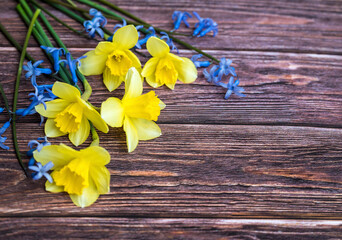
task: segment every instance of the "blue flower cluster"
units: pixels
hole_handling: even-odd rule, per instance
[[[76,72],[78,63],[80,67],[80,59],[84,58],[87,56],[82,56],[76,59],[73,59],[70,53],[66,53],[64,49],[62,48],[58,48],[43,46],[40,47],[45,50],[47,54],[49,54],[53,59],[54,65],[54,69],[56,73],[58,72],[60,68],[60,64],[63,62],[64,66],[68,65],[72,78],[72,80],[75,86],[77,84],[78,80]],[[65,55],[66,59],[60,60],[61,55],[62,56]]]
[[[52,144],[48,141],[46,135],[45,137],[41,137],[36,140],[33,140],[29,141],[28,145],[30,149],[27,153],[27,156],[31,158],[30,159],[28,165],[30,170],[34,171],[36,172],[32,174],[32,178],[36,180],[40,179],[43,176],[48,179],[48,181],[52,182],[52,178],[51,177],[47,172],[53,167],[53,163],[51,162],[50,162],[43,166],[41,163],[36,163],[36,162],[33,156],[33,153],[36,149],[39,153],[45,146],[51,145]],[[35,162],[37,166],[34,166]],[[40,143],[39,141],[44,141]]]
[[[101,12],[93,8],[89,10],[89,15],[93,16],[94,17],[90,20],[84,21],[83,25],[85,28],[85,30],[91,38],[94,38],[95,36],[95,32],[96,32],[102,37],[100,38],[104,38],[104,33],[102,29],[101,28],[105,26],[107,23],[107,19],[103,16]]]
[[[210,18],[201,18],[199,14],[198,13],[194,11],[193,13],[196,18],[198,19],[198,23],[195,24],[195,29],[193,32],[193,36],[201,37],[205,36],[208,32],[213,32],[213,37],[217,36],[218,31],[218,27],[217,29],[218,24]],[[190,27],[189,23],[187,22],[187,18],[192,18],[191,14],[187,12],[176,11],[172,14],[172,18],[174,25],[174,29],[170,31],[173,31],[178,30],[182,21],[187,26],[185,27]]]
[[[215,85],[223,87],[227,89],[226,96],[225,94],[225,99],[228,99],[231,94],[234,93],[240,97],[244,97],[245,95],[241,93],[245,90],[241,87],[238,87],[239,83],[239,79],[234,80],[237,76],[235,72],[235,68],[231,66],[232,61],[230,59],[222,58],[221,59],[219,65],[213,65],[209,72],[208,72],[206,68],[203,72],[203,73],[208,82],[214,83]],[[230,76],[228,83],[223,82],[223,76]]]
[[[193,13],[198,20],[199,22],[195,24],[195,29],[193,33],[193,36],[202,37],[206,35],[208,33],[212,31],[213,33],[213,37],[215,37],[216,36],[218,32],[217,23],[215,22],[210,18],[201,18],[199,14],[197,12],[193,12]]]
[[[36,77],[42,74],[42,73],[46,74],[50,74],[53,72],[49,69],[45,68],[38,68],[38,66],[44,61],[40,60],[32,64],[31,61],[26,64],[28,65],[23,66],[23,69],[28,72],[25,75],[26,78],[31,78],[31,83],[34,88],[34,93],[30,93],[29,95],[30,97],[31,103],[28,107],[24,109],[20,109],[16,110],[16,115],[20,116],[24,116],[29,115],[36,113],[35,108],[36,105],[42,104],[46,107],[45,103],[46,101],[50,101],[56,98],[56,97],[52,92],[52,85],[38,85],[37,82]]]

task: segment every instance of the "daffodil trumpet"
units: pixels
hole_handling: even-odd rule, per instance
[[[110,174],[108,170],[105,166],[110,162],[110,156],[106,149],[98,146],[91,146],[81,150],[77,151],[63,144],[59,145],[54,145],[46,146],[39,152],[35,150],[33,154],[35,160],[43,165],[52,162],[53,166],[51,175],[53,182],[46,181],[45,186],[46,190],[54,193],[65,192],[69,194],[71,199],[75,205],[83,208],[91,205],[97,200],[100,194],[108,193],[110,189]]]
[[[117,98],[111,97],[102,103],[101,108],[101,115],[108,125],[112,127],[123,127],[126,134],[126,139],[128,152],[132,152],[137,147],[139,140],[149,140],[161,136],[161,131],[158,125],[154,122],[158,120],[161,110],[165,108],[165,104],[156,96],[154,90],[142,95],[143,89],[143,82],[138,71],[134,68],[130,68],[126,76],[125,83],[125,94],[121,100]]]
[[[155,88],[159,87],[165,84],[169,89],[174,89],[177,79],[184,83],[190,83],[194,82],[197,78],[197,70],[193,62],[189,59],[184,57],[180,57],[174,54],[170,53],[170,49],[168,45],[162,40],[155,37],[151,37],[146,43],[147,49],[152,56],[152,58],[147,61],[141,73],[143,77],[145,77],[147,83],[151,86]]]
[[[55,82],[52,88],[52,93],[60,98],[45,103],[45,106],[41,104],[35,107],[36,111],[43,116],[48,118],[45,124],[45,135],[48,137],[57,137],[69,134],[68,135],[70,141],[76,146],[80,145],[88,138],[90,130],[90,125],[89,121],[99,130],[105,133],[109,130],[107,125],[98,112],[88,103],[82,98],[80,92],[74,87],[68,84],[60,82]]]
[[[132,24],[119,29],[114,35],[112,42],[103,41],[98,44],[95,50],[90,51],[85,54],[86,58],[81,59],[79,69],[82,74],[86,76],[103,74],[103,81],[108,90],[111,91],[115,90],[125,79],[128,69],[135,67],[139,71],[141,71],[141,64],[139,59],[129,50],[135,46],[138,40],[138,33],[136,29]]]

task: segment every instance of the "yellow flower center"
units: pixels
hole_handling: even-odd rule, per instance
[[[52,174],[53,179],[55,182],[57,186],[62,186],[64,187],[64,191],[68,192],[70,194],[74,194],[81,195],[83,191],[83,189],[89,186],[89,161],[82,159],[76,158],[63,167],[62,169],[58,171],[54,171]]]
[[[174,84],[177,80],[178,76],[178,73],[173,63],[170,59],[166,58],[162,58],[159,62],[156,68],[155,75],[156,82],[161,85],[166,83],[170,84]]]
[[[119,76],[123,76],[127,74],[128,69],[132,67],[132,61],[127,55],[124,51],[120,50],[115,50],[110,54],[109,54],[106,62],[106,66],[110,69],[112,75]]]
[[[146,94],[141,95],[137,97],[128,99],[124,99],[123,103],[125,114],[130,117],[137,118],[141,118],[149,120],[157,121],[160,114],[160,107],[159,105],[160,101],[157,96],[156,96],[154,91],[151,91]]]
[[[75,132],[79,129],[83,114],[83,108],[77,103],[72,103],[61,112],[58,114],[54,120],[56,124],[56,128],[57,126],[62,132],[66,133],[70,133]]]

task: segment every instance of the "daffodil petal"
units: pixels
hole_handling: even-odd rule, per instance
[[[69,139],[75,146],[79,146],[81,144],[88,138],[90,131],[90,125],[88,120],[86,119],[88,118],[83,117],[81,121],[81,123],[78,130],[69,134]]]
[[[86,158],[90,160],[92,164],[97,165],[99,166],[108,164],[110,161],[110,155],[107,150],[101,147],[97,146],[91,146],[89,147],[81,150],[80,153]]]
[[[146,77],[146,81],[151,87],[156,88],[160,87],[162,84],[156,82],[154,73],[153,75],[148,76]]]
[[[174,89],[176,83],[165,83],[166,86],[172,90]]]
[[[132,98],[137,97],[141,95],[143,91],[143,83],[140,75],[136,68],[133,67],[128,70],[125,81],[125,94],[122,100],[123,100],[127,98]]]
[[[126,50],[125,52],[127,56],[131,59],[133,67],[135,67],[140,73],[141,69],[141,63],[138,57],[129,50]]]
[[[105,133],[106,133],[110,130],[109,129],[106,123],[102,118],[100,114],[92,107],[85,103],[84,104],[84,111],[83,113],[86,118],[91,121],[94,126],[99,130]]]
[[[160,109],[163,110],[166,106],[166,104],[164,102],[160,100],[159,105]]]
[[[184,62],[174,62],[176,68],[178,72],[178,79],[184,83],[190,83],[194,82],[197,78],[197,70],[194,64],[190,59],[183,57]]]
[[[156,138],[160,136],[161,135],[161,131],[158,125],[154,122],[153,121],[139,118],[130,118],[130,119],[134,126],[137,132],[139,141],[140,140],[148,140]]]
[[[133,123],[130,118],[126,116],[124,120],[124,125],[123,123],[124,130],[126,133],[126,143],[128,148],[128,152],[130,152],[134,151],[138,144],[138,142],[139,140],[137,131],[134,126]]]
[[[105,54],[107,55],[114,51],[115,49],[115,45],[111,42],[103,41],[99,43],[98,43],[97,47],[95,49],[95,54],[97,55],[101,55]]]
[[[133,25],[128,25],[124,27],[123,27],[116,31],[116,32],[113,37],[113,42],[118,48],[123,49],[128,49],[133,48],[136,44],[139,38],[138,33],[136,29]]]
[[[108,125],[112,127],[121,127],[123,123],[124,115],[124,109],[122,103],[118,98],[111,97],[109,98],[101,104],[101,116]]]
[[[167,43],[164,41],[156,37],[150,37],[147,42],[146,45],[148,52],[154,57],[162,57],[169,53],[170,51],[170,49]]]
[[[57,114],[64,110],[64,109],[71,103],[67,101],[62,99],[57,99],[47,102],[46,103],[46,110],[43,104],[40,104],[35,107],[35,110],[41,115],[48,118],[55,118]]]
[[[70,197],[74,204],[82,208],[87,207],[94,203],[97,199],[99,197],[99,193],[97,190],[95,183],[90,179],[89,180],[89,185],[88,187],[83,189],[82,195],[70,194]]]
[[[80,92],[77,88],[76,88],[69,84],[61,82],[55,82],[52,88],[52,90],[53,94],[60,98],[70,102],[78,101],[76,100],[81,97]]]
[[[55,183],[55,182],[50,183],[49,181],[46,181],[45,186],[45,190],[53,193],[57,193],[62,192],[64,191],[64,187],[62,186],[57,186]],[[51,175],[53,175],[52,173]]]
[[[108,90],[111,92],[121,85],[121,84],[124,79],[124,77],[120,76],[116,76],[111,74],[111,72],[109,68],[105,68],[103,75],[103,81]]]
[[[93,50],[88,52],[83,56],[86,56],[87,57],[80,60],[80,65],[78,68],[81,73],[86,76],[93,75],[97,75],[102,74],[106,65],[106,61],[108,57],[108,55],[106,54],[95,54],[95,50]]]
[[[45,135],[48,137],[57,137],[62,136],[68,134],[58,130],[60,129],[56,127],[56,123],[55,123],[54,119],[50,118],[46,120],[45,127]]]
[[[147,77],[155,74],[156,68],[159,61],[159,58],[153,57],[147,61],[144,66],[141,74],[143,77]]]
[[[44,165],[51,161],[54,165],[51,169],[53,170],[58,169],[69,163],[69,162],[77,157],[78,153],[77,151],[63,144],[59,145],[51,145],[43,147],[41,151],[40,152],[36,151],[34,151],[33,155],[36,161],[42,163],[40,164]]]
[[[109,192],[110,190],[110,185],[109,187],[110,181],[110,174],[108,170],[105,166],[95,166],[91,168],[90,175],[94,182],[96,186],[97,190],[99,194],[104,194]]]

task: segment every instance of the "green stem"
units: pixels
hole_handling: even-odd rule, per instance
[[[13,141],[15,150],[18,160],[18,161],[26,176],[28,176],[26,169],[22,161],[19,149],[17,140],[16,123],[16,116],[15,112],[16,112],[18,96],[19,89],[20,79],[21,76],[23,63],[25,58],[26,50],[34,25],[38,16],[39,16],[40,10],[41,9],[37,9],[33,15],[31,22],[29,26],[28,30],[22,50],[22,52],[20,58],[19,64],[16,81],[14,94],[13,105],[13,111],[14,115],[12,121],[12,125]]]
[[[53,14],[37,2],[34,0],[30,0],[33,4],[39,8],[52,18],[56,21],[61,24],[65,27],[72,31],[81,36],[89,39],[88,35],[85,34],[80,31],[77,30],[73,28],[69,25],[67,24],[63,21],[58,18]]]
[[[33,32],[33,34],[36,38],[38,42],[40,45],[44,45],[49,47],[53,47],[53,46],[42,27],[41,28],[41,32],[39,32],[34,27]],[[24,10],[21,4],[17,4],[17,9],[19,13],[22,17],[28,26],[30,21],[28,17],[33,15],[31,10],[28,6],[26,2],[23,0],[21,2],[25,5],[26,13]],[[71,84],[71,75],[61,63],[60,67],[59,74],[64,81],[65,82]],[[54,64],[53,58],[48,54],[44,51],[52,65]],[[37,24],[38,26],[38,21]]]
[[[57,9],[65,14],[78,22],[83,25],[84,21],[91,19],[91,17],[87,14],[82,15],[87,18],[86,19],[80,16],[75,13],[64,7],[62,6],[65,6],[71,9],[79,11],[81,14],[89,11],[82,9],[83,10],[79,10],[82,8],[75,7],[71,5],[55,0],[42,0],[51,6]],[[104,35],[105,39],[109,37],[112,33],[108,29],[104,28],[102,28],[105,33]]]
[[[46,18],[42,12],[40,15],[40,17],[42,20],[42,21],[54,39],[59,47],[64,49],[67,54],[69,52],[67,48],[61,40],[58,35],[54,30],[50,23],[49,22]],[[76,85],[75,87],[81,92],[80,88]]]
[[[90,146],[99,146],[99,137],[92,123],[90,123],[92,136],[92,144],[91,142]]]
[[[16,49],[20,52],[22,51],[22,47],[21,46],[11,35],[0,22],[0,30],[4,35]],[[33,62],[34,62],[34,60],[27,52],[26,55],[25,55],[27,59]]]
[[[119,12],[124,15],[140,23],[144,24],[149,25],[149,24],[127,11],[123,9],[122,9],[114,4],[109,2],[106,0],[99,0],[97,1],[105,5],[106,5],[116,11]]]
[[[11,112],[9,107],[8,100],[6,96],[1,83],[0,84],[0,92],[4,102],[6,110],[8,114],[10,119],[11,119],[12,115],[11,117]]]
[[[22,18],[26,25],[29,26],[30,22],[30,20],[23,8],[21,4],[19,4],[16,6],[16,10],[17,10],[19,14]],[[32,31],[34,36],[38,42],[42,45],[46,45],[45,41],[44,40],[37,30],[34,27]]]

